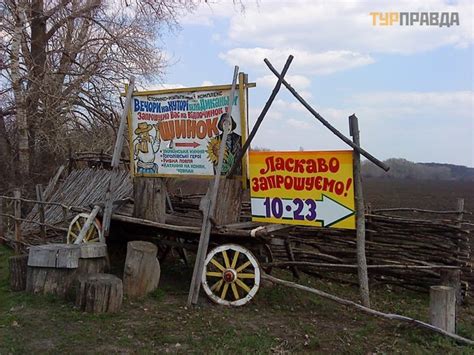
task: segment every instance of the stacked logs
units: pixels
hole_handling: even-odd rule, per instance
[[[421,220],[413,220],[377,215],[367,215],[366,225],[367,229],[366,240],[367,260],[369,267],[369,274],[373,280],[377,280],[411,289],[428,291],[429,287],[439,283],[440,270],[435,268],[410,268],[414,267],[427,267],[435,265],[447,265],[459,267],[461,271],[462,286],[465,296],[474,285],[474,274],[472,269],[469,233],[455,226],[433,221]],[[355,232],[350,230],[297,227],[285,233],[281,233],[276,237],[282,239],[285,243],[278,243],[270,237],[266,238],[266,242],[270,244],[274,261],[298,261],[292,265],[300,270],[315,275],[325,275],[329,272],[346,273],[356,273],[358,269],[347,267],[349,265],[356,265],[356,241]],[[370,268],[370,265],[394,265],[395,267],[386,266],[379,268]],[[286,266],[293,264],[287,262]]]

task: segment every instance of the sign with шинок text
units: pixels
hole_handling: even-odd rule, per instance
[[[283,152],[251,151],[249,157],[252,221],[313,226],[355,229],[353,175],[353,164],[352,151],[321,151],[313,152],[307,151]]]
[[[219,147],[223,136],[224,124],[226,120],[230,97],[230,85],[157,91],[151,92],[133,92],[129,119],[131,168],[134,176],[156,177],[161,176],[177,176],[188,175],[214,177],[217,168]],[[229,127],[230,131],[227,136],[222,172],[223,176],[230,170],[241,150],[246,131],[246,90],[239,87],[235,93],[230,116]],[[243,164],[239,164],[235,173],[236,176],[246,175],[246,171],[242,171]]]

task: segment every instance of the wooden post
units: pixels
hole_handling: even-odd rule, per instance
[[[462,303],[462,299],[461,278],[461,269],[440,269],[440,277],[441,285],[446,286],[452,287],[455,291],[456,299],[456,304],[459,305]]]
[[[218,225],[224,225],[239,222],[243,195],[242,181],[239,179],[233,179],[230,178],[226,179],[221,179],[218,190],[219,199],[216,200],[214,218],[214,222]]]
[[[457,211],[459,211],[457,218],[458,223],[457,224],[458,227],[461,227],[462,222],[463,218],[464,208],[464,198],[458,198],[457,201]]]
[[[455,333],[455,320],[456,316],[455,307],[455,289],[447,286],[430,286],[430,323],[435,326],[444,330],[450,333]]]
[[[222,168],[227,137],[229,133],[229,129],[232,109],[234,99],[239,68],[235,66],[234,71],[227,116],[223,124],[223,136],[219,147],[218,162],[214,179],[214,184],[210,188],[208,192],[209,200],[203,204],[203,221],[197,255],[195,263],[187,302],[188,306],[192,304],[196,304],[198,300],[201,283],[201,277],[208,248],[209,241],[212,224],[211,223],[214,217],[214,213],[221,177]]]
[[[21,249],[20,244],[22,238],[21,231],[21,220],[20,222],[21,214],[21,192],[18,188],[13,191],[14,199],[15,197],[14,204],[14,214],[15,218],[14,222],[15,226],[15,253],[19,255]]]
[[[161,223],[165,223],[166,213],[166,207],[167,191],[165,179],[161,178],[134,177],[133,182],[134,207],[133,216],[136,217]]]
[[[129,84],[126,90],[126,99],[123,111],[121,116],[119,128],[112,158],[111,166],[114,173],[118,172],[119,165],[124,141],[124,134],[127,118],[131,105],[135,81],[135,77],[131,75]],[[109,235],[109,231],[112,212],[113,198],[113,192],[117,184],[117,174],[112,174],[106,193],[104,210],[102,224],[102,234],[104,238]]]
[[[10,283],[10,287],[12,291],[22,291],[26,289],[27,267],[28,255],[19,255],[17,256],[13,256],[9,258],[9,267]]]
[[[3,198],[0,198],[0,237],[3,237],[5,234],[5,229],[3,216],[4,210],[3,206],[4,202]]]
[[[40,203],[38,203],[38,207],[40,223],[40,231],[43,242],[47,241],[46,240],[46,226],[44,225],[45,221],[45,211],[44,204],[41,203],[42,202],[44,201],[43,188],[41,184],[37,184],[36,187],[36,198]]]
[[[370,301],[366,255],[365,248],[365,224],[364,205],[362,185],[361,174],[360,153],[355,148],[353,151],[353,160],[355,200],[356,216],[357,255],[358,273],[360,294],[363,305],[370,308]],[[350,134],[352,137],[355,145],[360,146],[360,141],[358,120],[354,113],[349,118]]]

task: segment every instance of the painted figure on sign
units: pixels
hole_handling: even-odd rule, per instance
[[[155,162],[155,155],[159,150],[161,140],[158,125],[153,126],[145,122],[140,122],[134,132],[138,136],[133,140],[134,148],[134,159],[136,162],[136,172],[148,174],[153,173],[158,173],[158,166]],[[157,132],[154,138],[150,133],[154,127]]]
[[[222,175],[226,174],[232,167],[241,150],[241,136],[235,132],[237,125],[232,116],[228,122],[230,131],[227,136],[225,148],[224,159],[222,169]],[[212,138],[208,145],[208,159],[213,163],[214,173],[215,175],[218,162],[218,155],[220,143],[224,135],[224,122],[227,118],[227,113],[221,114],[218,124],[218,129],[222,132],[217,136]],[[241,164],[235,170],[235,175],[241,175],[242,171]]]

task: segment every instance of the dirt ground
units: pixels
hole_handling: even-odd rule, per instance
[[[456,210],[456,203],[458,198],[463,198],[465,201],[465,210],[472,213],[464,216],[465,220],[474,222],[474,182],[465,181],[443,181],[429,180],[423,181],[417,180],[395,179],[364,178],[363,183],[365,200],[372,205],[372,208],[411,207],[416,208],[434,210]]]

